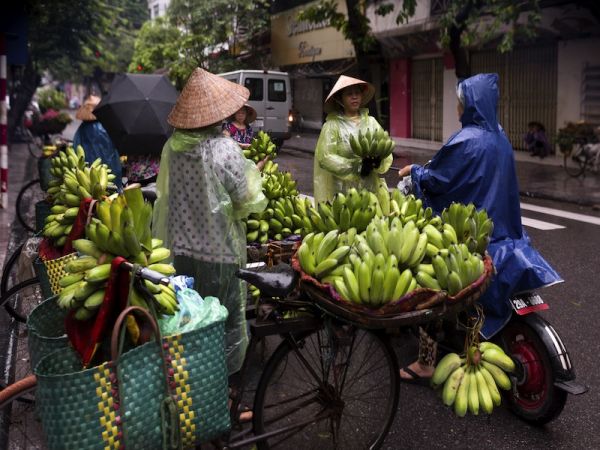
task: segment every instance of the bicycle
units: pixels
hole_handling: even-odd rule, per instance
[[[398,404],[399,372],[395,354],[385,334],[367,330],[329,316],[304,297],[295,299],[289,297],[297,282],[296,276],[288,265],[288,273],[277,275],[284,280],[277,288],[268,281],[262,283],[255,281],[268,296],[263,299],[275,307],[267,320],[257,320],[250,309],[248,316],[252,338],[240,376],[240,385],[232,390],[230,412],[234,430],[243,427],[238,414],[248,375],[248,355],[252,354],[259,340],[271,336],[281,336],[282,340],[264,368],[254,398],[254,414],[251,427],[221,441],[222,448],[238,448],[255,443],[259,449],[277,448],[284,440],[286,445],[303,442],[307,437],[317,438],[322,447],[326,441],[333,446],[361,443],[360,448],[378,448],[382,443],[393,421]],[[29,377],[0,392],[0,406],[14,406],[14,401],[32,393],[34,381]],[[164,280],[163,276],[142,268],[135,276],[155,282]],[[288,298],[284,302],[273,298]]]
[[[563,166],[567,174],[575,178],[582,176],[585,177],[586,171],[590,168],[597,173],[600,168],[600,143],[590,143],[586,141],[584,142],[578,142],[574,144],[573,151],[563,153],[564,162]]]

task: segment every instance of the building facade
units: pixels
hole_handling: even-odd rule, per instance
[[[165,15],[168,7],[170,3],[170,0],[148,0],[147,2],[148,6],[148,10],[150,19],[156,19],[157,17],[161,17]]]
[[[316,24],[298,20],[298,12],[317,1],[307,2],[290,0],[275,2],[271,10],[271,56],[274,67],[290,74],[293,96],[293,108],[302,118],[302,127],[310,129],[320,129],[323,122],[323,104],[326,96],[341,73],[350,74],[355,66],[353,45],[325,21]],[[345,0],[338,0],[338,11],[346,13]]]
[[[538,121],[544,125],[550,137],[567,122],[583,120],[600,125],[600,21],[590,11],[571,2],[551,2],[554,6],[542,8],[542,20],[535,40],[525,43],[517,43],[512,51],[502,54],[493,45],[470,49],[469,54],[472,73],[494,72],[500,75],[500,98],[498,119],[516,149],[523,149],[522,138],[530,121]],[[417,5],[417,11],[407,24],[397,26],[394,13],[385,17],[377,16],[371,7],[368,11],[374,33],[381,44],[383,53],[389,64],[390,96],[390,130],[392,135],[410,141],[410,145],[436,147],[460,127],[456,110],[456,88],[457,80],[452,56],[440,48],[437,16],[444,7],[445,0],[420,0]],[[402,4],[401,0],[395,0],[396,7]]]

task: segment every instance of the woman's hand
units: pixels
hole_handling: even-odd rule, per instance
[[[398,173],[401,178],[403,178],[409,175],[410,175],[411,171],[413,165],[411,164],[412,165],[407,165],[400,169]]]
[[[269,160],[270,156],[271,155],[267,155],[263,160],[259,161],[256,165],[259,171],[263,171],[262,170],[267,161]]]
[[[239,145],[242,149],[246,149],[246,148],[250,147],[251,144],[247,143],[239,143]]]

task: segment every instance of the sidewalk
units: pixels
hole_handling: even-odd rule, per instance
[[[564,172],[562,155],[548,157],[541,160],[521,151],[515,151],[516,169],[522,196],[547,199],[577,204],[583,206],[600,207],[600,173],[586,172],[586,178],[573,178]],[[432,157],[441,145],[412,139],[394,138],[397,144],[394,154],[396,158],[393,166],[401,166],[412,163],[423,164]],[[295,134],[283,144],[286,148],[313,153],[319,134],[308,133]]]

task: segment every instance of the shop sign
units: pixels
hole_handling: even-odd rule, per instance
[[[350,41],[344,38],[343,34],[330,25],[328,19],[317,23],[298,20],[298,14],[303,9],[319,2],[312,2],[271,16],[271,49],[272,59],[275,66],[283,66],[322,61],[350,58],[354,57],[354,49]],[[346,1],[338,0],[337,9],[340,13],[346,14]]]

